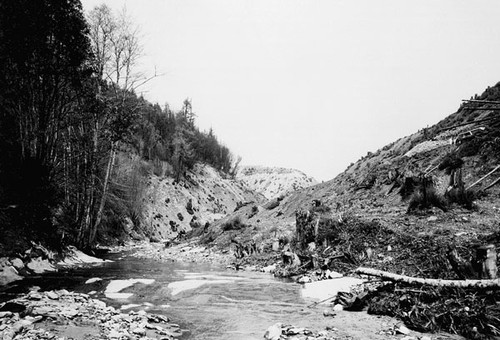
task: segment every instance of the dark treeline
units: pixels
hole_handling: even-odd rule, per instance
[[[140,228],[141,216],[141,183],[156,167],[147,164],[167,164],[171,175],[179,181],[196,162],[205,162],[226,173],[231,173],[232,157],[227,147],[220,144],[212,132],[201,132],[196,126],[190,101],[186,100],[182,109],[178,112],[152,104],[134,94],[137,88],[148,79],[133,72],[140,53],[140,46],[132,24],[124,17],[116,16],[104,5],[93,10],[86,21],[79,0],[0,0],[0,155],[0,244],[17,251],[31,240],[44,242],[56,248],[69,243],[84,248],[92,248],[101,230],[121,227],[124,217],[130,217],[136,228]],[[122,159],[135,159],[127,163]]]

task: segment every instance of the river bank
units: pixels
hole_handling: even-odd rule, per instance
[[[167,248],[160,244],[130,244],[113,250],[111,261],[102,262],[98,265],[86,265],[23,281],[28,290],[17,294],[0,306],[0,339],[91,339],[210,339],[214,340],[253,339],[318,339],[399,339],[459,339],[446,335],[427,335],[405,329],[400,321],[389,317],[369,315],[364,312],[354,313],[334,309],[328,304],[316,304],[318,297],[310,297],[306,291],[306,286],[273,278],[271,274],[248,270],[232,270],[232,255],[215,252],[188,242]],[[312,282],[309,291],[319,290]],[[320,293],[329,293],[322,287]]]
[[[299,308],[294,312],[298,315],[310,313],[314,309],[317,317],[311,318],[304,317],[298,324],[290,324],[292,318],[284,317],[279,323],[268,325],[265,335],[265,339],[403,339],[408,340],[425,339],[463,339],[459,336],[447,334],[428,334],[412,331],[405,327],[401,321],[390,317],[370,315],[365,312],[353,312],[343,311],[341,307],[332,305],[333,298],[339,291],[348,292],[365,280],[354,279],[333,275],[334,279],[330,279],[322,273],[311,273],[305,275],[301,285],[290,283],[299,287],[301,298],[309,298],[314,302],[305,308]],[[134,256],[153,259],[160,262],[168,262],[175,261],[195,263],[208,263],[226,266],[228,269],[246,272],[264,272],[269,274],[276,268],[276,264],[263,266],[259,259],[249,260],[243,266],[230,251],[222,253],[199,244],[196,239],[187,242],[166,247],[162,244],[144,244],[133,252]],[[317,301],[325,300],[325,297],[332,297],[319,305]],[[358,286],[355,290],[359,290],[364,288]]]

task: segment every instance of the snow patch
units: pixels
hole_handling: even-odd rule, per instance
[[[315,299],[322,301],[330,297],[333,297],[339,293],[337,292],[349,292],[351,288],[356,285],[360,284],[364,282],[364,280],[356,278],[348,277],[342,277],[342,278],[319,281],[304,284],[304,286],[301,291],[302,297],[306,298]]]
[[[70,246],[69,251],[64,260],[58,262],[58,265],[65,266],[73,266],[79,264],[101,263],[106,262],[112,262],[114,261],[100,259],[96,257],[90,256],[77,249],[74,247]]]

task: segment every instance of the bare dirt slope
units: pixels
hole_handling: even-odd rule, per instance
[[[207,165],[197,164],[193,170],[186,177],[178,183],[172,178],[167,176],[162,177],[151,175],[147,187],[144,222],[153,232],[153,239],[167,239],[174,238],[180,232],[187,232],[193,228],[203,228],[207,223],[211,223],[233,212],[238,204],[245,202],[261,202],[264,197],[255,193],[237,180],[224,177],[212,167]]]
[[[256,192],[263,194],[268,199],[272,199],[284,195],[286,195],[298,190],[317,184],[317,181],[313,178],[298,170],[278,167],[248,166],[242,166],[238,172],[236,178],[242,182],[247,186]]]
[[[437,124],[395,141],[374,153],[370,153],[351,165],[333,180],[302,189],[285,197],[280,201],[265,205],[248,205],[213,225],[205,239],[226,248],[231,240],[242,242],[262,242],[268,244],[283,238],[292,239],[295,231],[295,213],[299,210],[310,210],[313,202],[321,202],[323,215],[341,221],[348,218],[365,223],[376,222],[379,239],[364,238],[361,230],[357,242],[364,243],[364,248],[371,247],[374,252],[369,257],[360,249],[352,266],[363,264],[413,275],[437,275],[448,277],[454,275],[444,257],[448,246],[459,246],[467,247],[474,243],[491,242],[500,245],[500,239],[492,234],[499,230],[500,210],[500,184],[488,188],[500,175],[500,169],[470,189],[473,206],[467,208],[450,201],[444,211],[434,206],[408,214],[409,200],[403,200],[401,192],[407,178],[420,178],[424,175],[432,182],[437,196],[444,197],[450,182],[450,173],[441,167],[450,155],[462,160],[461,173],[466,188],[496,168],[500,163],[500,105],[483,102],[471,102]],[[424,258],[414,262],[406,250],[414,246],[424,251],[434,251],[425,255],[428,259],[434,257],[443,261],[428,261]],[[233,220],[237,215],[245,227],[234,230],[224,225]],[[495,99],[487,94],[499,90],[497,85],[480,98]],[[436,269],[444,264],[441,272]]]

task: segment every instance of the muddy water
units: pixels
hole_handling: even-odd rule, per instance
[[[18,288],[37,285],[45,289],[65,289],[88,293],[126,312],[130,310],[145,310],[149,312],[167,315],[172,321],[179,324],[184,331],[182,339],[262,339],[265,330],[274,323],[281,322],[298,326],[324,328],[326,324],[322,312],[324,307],[308,308],[312,301],[303,298],[300,285],[293,283],[275,279],[269,274],[250,272],[236,272],[205,264],[171,262],[164,263],[115,255],[114,262],[106,263],[95,266],[33,278],[22,283]],[[92,283],[84,283],[93,278]],[[13,288],[10,292],[17,290]]]

